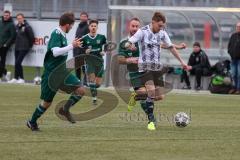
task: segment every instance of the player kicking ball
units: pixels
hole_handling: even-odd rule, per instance
[[[82,42],[83,42],[83,46],[86,50],[86,58],[85,58],[87,66],[88,81],[88,85],[89,85],[92,97],[93,104],[96,105],[97,105],[97,88],[99,88],[102,82],[102,78],[104,73],[104,62],[103,57],[104,53],[103,52],[103,48],[106,43],[106,37],[103,35],[97,33],[98,27],[98,21],[96,20],[90,20],[89,25],[89,33],[81,38]]]
[[[70,12],[62,14],[59,21],[59,27],[54,30],[51,35],[47,48],[47,52],[44,59],[44,71],[42,76],[41,89],[41,102],[33,113],[31,119],[27,122],[27,126],[33,131],[38,131],[39,129],[37,121],[46,111],[51,105],[54,97],[59,89],[63,88],[66,84],[74,86],[74,91],[71,95],[66,103],[59,111],[60,114],[66,117],[66,119],[72,123],[76,123],[69,111],[70,107],[77,103],[81,98],[84,95],[85,91],[81,84],[80,80],[75,76],[67,71],[66,65],[67,55],[69,51],[76,47],[80,47],[82,42],[78,39],[75,39],[71,44],[67,44],[66,34],[70,31],[75,21],[74,14]],[[68,75],[66,76],[60,76],[62,75]]]
[[[170,51],[177,59],[181,64],[184,69],[188,70],[189,66],[185,64],[185,63],[180,56],[178,52],[172,43],[167,33],[163,29],[167,20],[163,14],[159,12],[155,12],[152,18],[152,23],[140,29],[132,36],[128,40],[128,42],[124,43],[124,48],[131,50],[136,50],[136,43],[140,43],[140,52],[138,60],[138,70],[142,75],[141,80],[144,85],[147,92],[146,105],[147,112],[149,121],[148,126],[148,130],[156,130],[155,122],[154,113],[153,115],[154,107],[154,101],[158,97],[162,99],[164,97],[163,93],[160,93],[160,87],[164,85],[162,79],[162,75],[163,66],[160,61],[161,49],[161,44],[164,44],[164,48],[168,48]]]

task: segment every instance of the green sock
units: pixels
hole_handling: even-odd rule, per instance
[[[39,118],[40,118],[43,113],[44,115],[44,113],[46,110],[44,107],[39,104],[39,105],[34,112],[30,121],[32,123],[36,123]]]
[[[70,111],[68,110],[79,101],[82,97],[78,95],[71,95],[68,100],[64,106],[64,110],[66,111]]]
[[[92,97],[96,97],[97,95],[97,90],[96,83],[90,83],[89,85],[92,96]]]

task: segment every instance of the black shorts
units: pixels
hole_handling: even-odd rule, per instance
[[[142,84],[144,84],[148,81],[153,80],[155,86],[159,86],[163,87],[164,86],[163,73],[162,71],[147,71],[146,73],[145,71],[142,77],[141,76]]]

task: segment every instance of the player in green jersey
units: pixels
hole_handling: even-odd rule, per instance
[[[37,121],[51,105],[54,97],[59,89],[65,90],[64,89],[66,85],[70,85],[74,86],[74,91],[71,95],[69,99],[63,107],[59,111],[59,113],[66,117],[70,122],[75,123],[75,122],[69,111],[69,108],[78,102],[84,94],[85,91],[81,84],[80,80],[75,76],[68,71],[66,67],[67,54],[71,50],[76,47],[80,47],[82,42],[78,39],[75,39],[71,44],[67,44],[66,34],[70,31],[75,21],[74,14],[69,12],[63,14],[60,18],[59,23],[59,27],[55,29],[51,34],[50,39],[48,43],[47,50],[44,60],[44,71],[42,76],[41,87],[41,102],[33,113],[31,119],[27,122],[27,126],[33,131],[37,131],[39,130],[38,126]]]
[[[104,35],[98,34],[97,33],[98,25],[98,21],[96,20],[90,20],[89,25],[89,33],[81,38],[81,39],[83,42],[83,46],[86,50],[86,58],[85,58],[87,66],[88,81],[90,89],[93,99],[93,104],[96,105],[97,103],[97,88],[99,88],[102,82],[102,79],[104,71],[103,48],[102,50],[103,47],[106,43],[106,38]]]

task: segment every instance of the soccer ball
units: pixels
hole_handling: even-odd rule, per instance
[[[177,113],[174,117],[174,119],[176,126],[181,127],[185,127],[190,123],[190,119],[188,115],[187,114],[183,112],[181,112]]]
[[[36,85],[40,85],[41,83],[41,77],[38,76],[34,78],[34,84]]]

